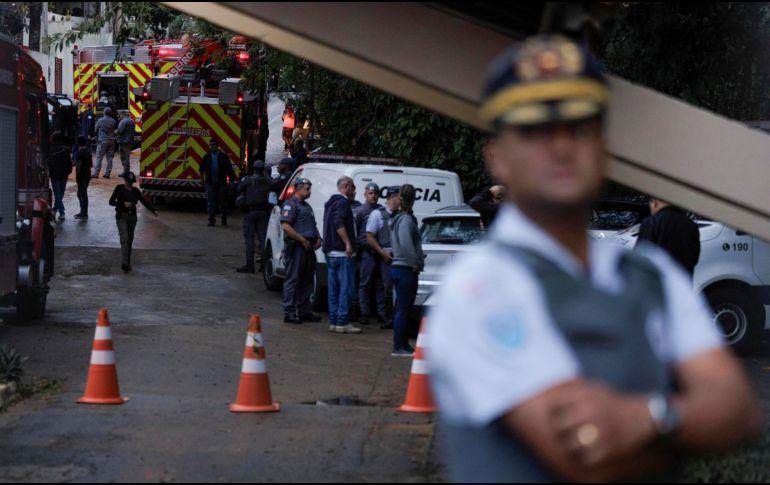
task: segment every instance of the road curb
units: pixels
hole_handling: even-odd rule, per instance
[[[9,383],[0,383],[0,412],[6,410],[8,406],[9,406],[17,402],[21,399],[21,395],[18,384],[14,382]]]

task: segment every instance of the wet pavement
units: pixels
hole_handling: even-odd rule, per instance
[[[57,382],[51,389],[28,398],[0,415],[0,481],[433,481],[441,479],[436,457],[433,416],[397,413],[396,408],[404,399],[412,360],[390,357],[391,333],[369,325],[362,335],[338,335],[327,332],[327,320],[295,326],[282,324],[281,294],[266,291],[259,275],[238,274],[233,269],[243,264],[243,245],[239,213],[231,214],[228,227],[208,227],[203,203],[160,205],[158,218],[140,207],[131,273],[125,275],[120,268],[120,250],[113,210],[106,202],[120,179],[113,178],[120,163],[116,157],[112,179],[95,179],[89,189],[90,205],[88,221],[73,220],[78,207],[74,183],[69,184],[65,197],[67,220],[57,223],[57,255],[45,319],[30,323],[17,322],[11,309],[0,309],[0,343],[13,346],[30,359],[23,365],[27,373]],[[261,315],[273,399],[281,404],[281,412],[267,415],[230,413],[227,408],[237,395],[248,317],[254,312]],[[74,403],[84,392],[97,313],[102,306],[109,310],[121,393],[131,400],[122,406],[93,406]],[[271,129],[271,149],[267,161],[283,158],[280,128]]]

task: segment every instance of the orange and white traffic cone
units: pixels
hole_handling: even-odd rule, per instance
[[[241,376],[236,402],[229,406],[230,412],[276,412],[280,410],[279,404],[272,402],[269,380],[266,367],[265,352],[262,339],[260,317],[256,315],[251,315],[244,352]]]
[[[116,366],[110,326],[107,310],[102,308],[99,313],[92,350],[91,359],[85,394],[76,402],[87,404],[123,404],[129,399],[121,397],[118,383]]]
[[[437,409],[433,400],[429,384],[429,372],[424,358],[423,337],[426,323],[426,319],[423,319],[420,326],[411,373],[406,396],[405,403],[398,409],[403,412],[424,413],[434,413]]]

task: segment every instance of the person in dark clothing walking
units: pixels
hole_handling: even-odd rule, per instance
[[[230,160],[226,153],[219,149],[217,140],[213,138],[209,142],[210,152],[205,155],[200,166],[200,170],[201,178],[205,185],[208,209],[208,226],[214,226],[216,214],[221,213],[221,226],[227,226],[227,202],[226,198],[228,179],[235,180],[235,175]]]
[[[59,133],[52,134],[52,153],[49,166],[51,183],[51,187],[55,198],[54,209],[54,213],[59,212],[58,221],[65,221],[65,208],[63,202],[63,196],[66,188],[67,180],[72,170],[72,164],[71,153],[67,146],[63,143],[63,139]]]
[[[243,214],[242,223],[246,254],[246,265],[235,270],[242,273],[255,273],[254,256],[254,236],[256,235],[259,243],[260,257],[260,264],[259,271],[262,272],[262,258],[264,253],[267,225],[271,209],[269,201],[269,195],[272,189],[273,181],[264,175],[265,165],[263,161],[257,160],[251,165],[252,174],[242,179],[238,186],[238,192],[244,194]]]
[[[639,232],[638,241],[648,241],[661,247],[692,276],[700,254],[700,235],[698,227],[682,210],[659,199],[651,198],[649,203],[651,215],[642,221]]]
[[[501,203],[505,197],[505,187],[501,185],[496,185],[483,190],[470,199],[469,205],[480,214],[485,231],[492,224],[496,216]]]
[[[91,151],[88,147],[88,139],[82,135],[78,137],[78,150],[76,154],[76,163],[75,176],[78,189],[77,194],[80,204],[80,213],[75,215],[75,219],[88,219],[88,199],[87,190],[91,179],[92,159]]]
[[[156,209],[144,199],[139,189],[133,186],[136,181],[136,175],[129,171],[124,177],[124,184],[116,186],[109,200],[109,205],[116,207],[116,220],[120,237],[122,256],[122,263],[121,267],[124,272],[131,272],[131,256],[132,246],[137,219],[137,204],[141,203],[156,216],[158,215]]]

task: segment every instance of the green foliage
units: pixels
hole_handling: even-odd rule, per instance
[[[28,12],[28,5],[23,2],[0,2],[0,32],[10,36],[16,36],[22,34],[24,30],[28,28],[26,16]]]
[[[0,346],[0,382],[13,382],[20,383],[24,373],[22,368],[22,364],[26,359],[19,354],[15,349],[4,346]]]
[[[294,104],[302,120],[307,113],[312,116],[320,130],[324,145],[333,145],[332,151],[336,153],[396,157],[409,165],[455,171],[459,174],[466,194],[478,190],[485,181],[484,170],[481,154],[485,136],[476,130],[426,109],[411,104],[361,83],[330,72],[301,60],[295,60],[282,68],[279,89],[294,86],[300,95],[284,95],[286,103]]]
[[[741,120],[770,119],[770,99],[766,94],[766,87],[770,81],[770,69],[767,62],[770,51],[770,6],[765,3],[640,3],[636,2],[618,9],[618,16],[606,35],[603,56],[609,70],[623,77],[731,118]]]
[[[106,8],[103,14],[94,18],[86,18],[79,24],[77,28],[61,34],[56,34],[48,37],[47,41],[51,47],[58,51],[73,44],[85,35],[98,33],[104,25],[111,24],[114,28],[114,41],[116,45],[122,46],[131,41],[139,41],[152,38],[159,39],[166,37],[167,28],[169,24],[176,16],[174,12],[166,7],[155,3],[145,2],[105,2]]]

